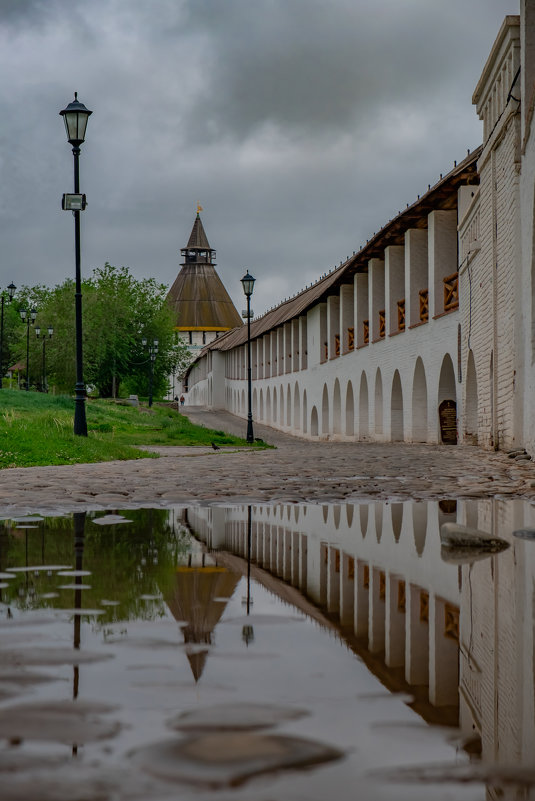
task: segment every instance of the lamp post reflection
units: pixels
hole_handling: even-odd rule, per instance
[[[247,617],[249,616],[251,607],[253,603],[251,595],[251,556],[252,534],[252,508],[249,504],[247,511],[247,593],[245,601]],[[250,642],[254,641],[254,631],[253,626],[249,624],[245,624],[242,629],[242,638],[248,647]]]
[[[75,574],[74,607],[75,611],[74,618],[73,645],[75,650],[79,650],[81,638],[81,616],[80,612],[82,607],[82,577],[85,531],[85,524],[86,512],[78,512],[74,514],[74,532]],[[79,689],[79,664],[73,665],[73,700],[78,699]],[[78,746],[73,742],[72,751],[73,756],[76,756],[78,752]]]

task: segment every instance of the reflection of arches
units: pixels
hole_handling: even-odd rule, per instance
[[[279,421],[281,428],[284,424],[284,390],[281,384],[280,389],[280,406]]]
[[[329,430],[329,406],[328,391],[325,383],[323,389],[322,402],[322,406],[321,431],[322,435],[328,434]]]
[[[380,436],[383,432],[383,394],[382,377],[380,369],[379,367],[376,372],[375,387],[375,400],[374,404],[375,412],[375,433]]]
[[[334,384],[333,397],[333,433],[337,434],[341,434],[341,397],[340,384],[337,377]]]
[[[266,393],[266,420],[269,424],[271,421],[271,394],[269,386]]]
[[[427,530],[427,519],[428,515],[427,508],[427,503],[416,502],[412,504],[414,534],[414,540],[416,551],[418,556],[422,556],[424,550]]]
[[[350,529],[351,527],[353,522],[354,510],[354,506],[351,504],[346,504],[346,510],[347,524]]]
[[[289,428],[291,425],[291,389],[289,385],[287,388],[286,417],[286,424]]]
[[[301,426],[300,413],[300,396],[299,387],[296,381],[294,389],[294,402],[293,406],[294,410],[294,424],[293,422],[294,429],[299,430]]]
[[[263,389],[260,389],[259,398],[259,419],[262,420],[264,419],[264,410],[263,393]]]
[[[346,397],[345,414],[346,418],[345,429],[345,434],[348,436],[354,436],[354,400],[352,382],[348,381],[346,393]]]
[[[341,506],[336,504],[333,508],[333,517],[335,529],[338,530],[340,525],[341,513]]]
[[[402,527],[403,515],[403,503],[391,503],[391,515],[392,527],[395,541],[399,542]]]
[[[329,506],[325,504],[322,507],[323,520],[324,524],[326,524],[328,519]]]
[[[478,440],[478,401],[477,376],[473,352],[470,348],[468,356],[466,375],[465,417],[464,424],[464,438],[467,443],[477,444]]]
[[[304,390],[303,395],[303,433],[307,433],[308,422],[307,409],[307,394],[306,390]]]
[[[424,365],[420,356],[416,362],[413,380],[412,401],[412,440],[415,442],[427,442],[427,424],[428,426],[427,411],[428,402],[427,395],[427,385]]]
[[[246,413],[246,405],[245,390],[242,390],[241,397],[241,413],[244,414]]]
[[[257,419],[257,405],[258,399],[257,390],[255,387],[253,394],[253,401],[252,406],[253,404],[253,410],[252,408],[254,418]]]
[[[403,441],[404,437],[403,416],[403,400],[401,380],[399,370],[395,370],[394,376],[392,384],[391,405],[391,441]]]
[[[379,502],[374,504],[374,514],[375,520],[376,538],[378,543],[380,543],[382,535],[383,523],[383,502]]]
[[[311,436],[316,437],[318,436],[318,430],[319,426],[318,421],[318,415],[317,411],[316,406],[313,406],[311,413],[311,422],[310,426],[311,426],[310,430]]]
[[[367,503],[365,504],[359,504],[359,514],[361,530],[362,535],[363,539],[366,537],[368,525],[368,516],[369,508]]]
[[[272,413],[272,418],[273,422],[277,422],[277,392],[276,388],[273,388],[273,392]]]
[[[367,373],[363,372],[361,378],[359,396],[359,437],[367,437],[369,432],[369,412],[368,389],[368,384],[366,374]]]

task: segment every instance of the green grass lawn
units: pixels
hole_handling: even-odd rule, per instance
[[[247,446],[245,440],[217,431],[197,426],[169,407],[153,406],[150,410],[144,406],[135,407],[107,400],[87,400],[88,437],[73,436],[74,399],[68,397],[47,395],[42,393],[2,389],[0,393],[0,468],[69,464],[156,457],[135,447],[141,445],[209,445],[213,442],[219,445]]]

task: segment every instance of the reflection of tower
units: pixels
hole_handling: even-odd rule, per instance
[[[223,567],[218,566],[210,556],[204,553],[188,554],[188,564],[177,566],[174,589],[168,593],[165,599],[168,606],[177,621],[186,623],[182,629],[186,646],[186,652],[195,681],[199,680],[202,674],[208,653],[209,648],[198,648],[194,646],[210,646],[212,642],[212,634],[224,611],[228,600],[233,595],[240,577]]]

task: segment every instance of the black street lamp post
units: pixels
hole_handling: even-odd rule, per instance
[[[27,333],[26,337],[27,341],[26,356],[26,385],[25,387],[26,391],[29,391],[30,382],[29,367],[29,333],[30,323],[34,325],[37,314],[37,310],[33,309],[28,313],[26,309],[20,309],[19,312],[21,318],[23,322],[26,322],[27,328]]]
[[[1,304],[0,327],[0,390],[2,387],[2,382],[4,373],[3,366],[3,349],[4,327],[4,309],[5,295],[3,290],[1,293]],[[10,303],[13,298],[16,287],[13,282],[7,287],[8,299]]]
[[[249,444],[254,442],[252,411],[252,385],[251,362],[251,346],[250,323],[253,314],[250,307],[250,299],[253,293],[255,280],[247,271],[246,275],[241,279],[244,293],[247,299],[247,311],[242,315],[247,317],[247,369],[248,391],[248,409],[247,432],[246,440]]]
[[[85,195],[80,194],[79,183],[79,165],[80,145],[84,142],[87,123],[88,119],[92,112],[79,102],[75,92],[75,99],[66,108],[59,112],[64,120],[68,141],[71,145],[74,158],[74,194],[64,194],[62,205],[63,209],[72,211],[75,224],[75,303],[76,339],[76,375],[75,396],[74,435],[87,436],[86,410],[85,406],[86,392],[83,377],[82,313],[81,272],[80,227],[80,211],[84,209],[86,204]]]
[[[43,331],[42,344],[42,380],[41,391],[45,393],[48,391],[46,375],[46,344],[47,338],[45,333]],[[49,325],[47,329],[48,335],[48,339],[51,339],[53,335],[53,327]],[[41,329],[38,325],[35,329],[37,339],[39,339],[41,335]]]
[[[148,401],[149,409],[152,405],[153,401],[153,389],[154,369],[154,365],[158,351],[159,341],[158,339],[154,339],[152,345],[149,345],[148,352],[149,350],[149,397]],[[142,342],[143,347],[146,347],[147,343],[147,339],[143,337]]]

